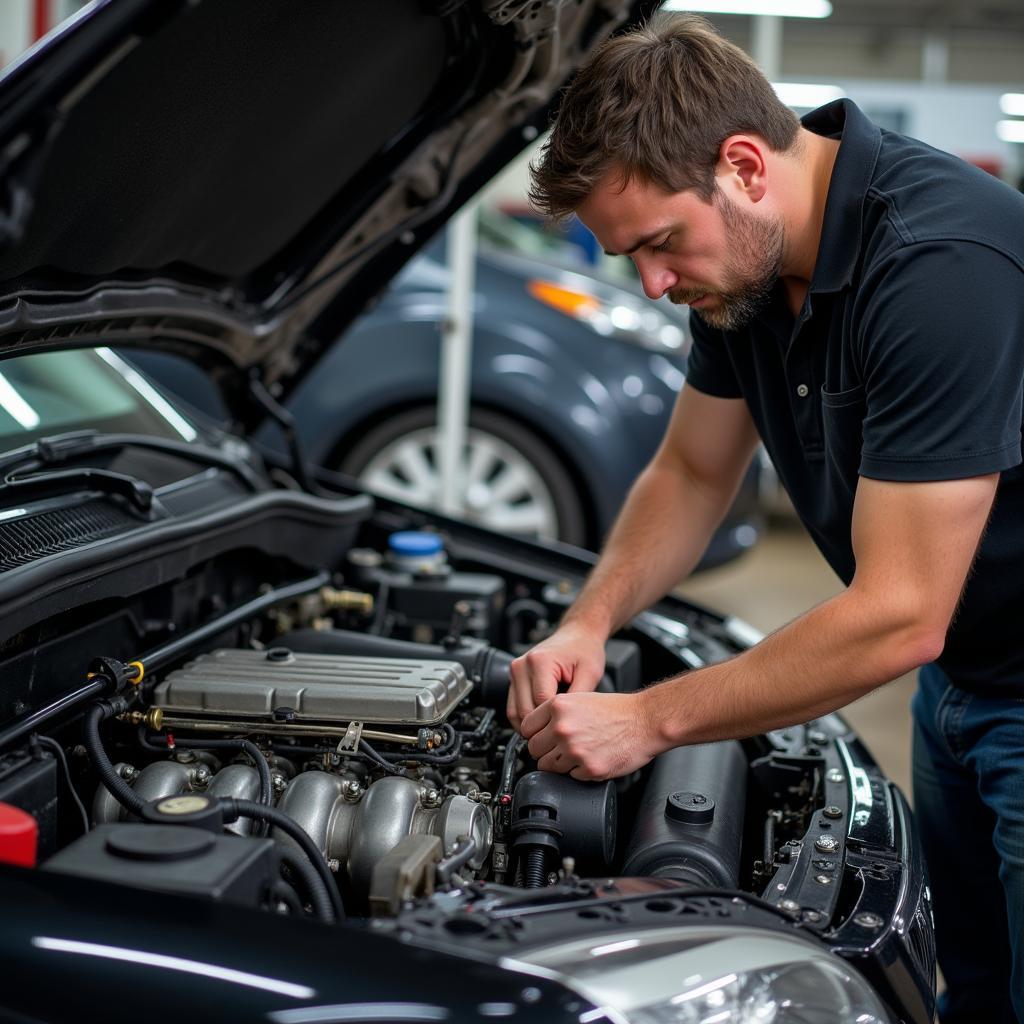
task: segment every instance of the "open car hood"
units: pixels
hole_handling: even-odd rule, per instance
[[[99,0],[43,41],[0,76],[0,356],[64,347],[103,344],[160,346],[202,361],[230,397],[254,374],[283,397],[415,250],[469,197],[545,125],[558,90],[585,55],[621,24],[650,13],[653,0],[313,0],[298,7],[290,0]]]

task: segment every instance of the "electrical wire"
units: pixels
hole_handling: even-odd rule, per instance
[[[432,752],[415,752],[403,753],[399,755],[399,760],[441,766],[453,764],[457,761],[461,753],[462,737],[450,724],[444,723],[441,728],[446,738],[444,743]]]
[[[35,742],[41,744],[54,753],[62,766],[69,791],[81,815],[83,824],[83,834],[89,833],[90,827],[88,814],[73,784],[69,767],[63,748],[58,742],[49,737],[35,734],[31,737],[30,743]]]

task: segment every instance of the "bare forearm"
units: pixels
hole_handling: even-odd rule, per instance
[[[643,713],[662,750],[671,746],[747,736],[806,721],[839,708],[884,683],[939,655],[942,638],[912,615],[905,616],[866,595],[848,591],[814,609],[731,661],[671,679],[642,693]]]
[[[522,732],[540,769],[568,772],[577,779],[596,780],[626,775],[673,746],[748,736],[806,721],[836,709],[901,674],[938,657],[991,508],[999,477],[993,474],[969,479],[911,484],[863,479],[858,488],[851,536],[857,571],[848,591],[814,609],[732,661],[680,676],[634,694],[554,693],[523,717]]]
[[[675,467],[651,463],[636,482],[604,548],[602,556],[565,620],[585,623],[589,628],[608,635],[685,578],[695,567],[734,496],[734,491],[717,491],[695,482]]]

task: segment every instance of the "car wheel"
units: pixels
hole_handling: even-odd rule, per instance
[[[462,468],[462,518],[501,532],[583,544],[587,536],[582,505],[573,480],[558,456],[535,434],[503,415],[487,410],[473,409],[470,416]],[[440,496],[439,435],[434,407],[420,407],[392,416],[370,429],[341,457],[339,468],[378,494],[419,507],[437,510]]]

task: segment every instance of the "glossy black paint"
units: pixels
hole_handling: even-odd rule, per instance
[[[308,1020],[472,1020],[485,1018],[496,1004],[505,1004],[500,1016],[509,1020],[577,1023],[580,1013],[592,1008],[558,984],[484,963],[468,948],[459,957],[418,944],[408,935],[381,935],[362,925],[327,926],[281,918],[203,900],[155,894],[60,875],[1,866],[0,873],[3,913],[0,923],[0,956],[6,981],[0,1004],[0,1016],[19,1015],[34,1021],[104,1020],[110,1024],[175,1021],[275,1021],[298,1024],[302,1008],[345,1006],[346,1016],[310,1016]],[[381,1004],[393,1007],[380,1018]]]
[[[783,846],[782,862],[762,895],[784,909],[790,903],[799,908],[789,913],[863,973],[889,1005],[905,1019],[920,1024],[931,1022],[935,1009],[935,952],[931,902],[921,850],[913,834],[912,812],[899,789],[886,779],[868,750],[838,714],[769,736],[793,761],[813,762],[822,783],[823,809],[814,815],[812,825],[800,841]]]

